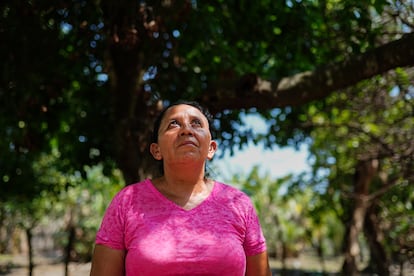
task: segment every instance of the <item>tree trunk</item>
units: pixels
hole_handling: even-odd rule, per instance
[[[345,258],[343,266],[343,271],[344,275],[359,275],[357,264],[357,260],[360,254],[360,247],[358,241],[358,237],[362,230],[362,226],[364,219],[367,207],[367,203],[362,199],[355,200],[355,205],[352,216],[351,223],[347,232],[348,237],[346,238],[347,243],[345,247]]]
[[[281,272],[281,276],[287,276],[288,274],[288,270],[286,262],[287,258],[287,246],[285,241],[282,241],[282,250],[281,261],[282,265]]]
[[[67,244],[65,248],[65,257],[64,264],[65,270],[64,275],[67,276],[69,275],[69,270],[68,270],[71,259],[71,253],[75,239],[75,227],[71,222],[70,225],[68,227],[68,240]]]
[[[28,252],[28,261],[29,263],[28,270],[29,268],[28,275],[31,276],[33,275],[34,266],[33,253],[32,236],[32,229],[30,228],[26,228],[25,230],[27,238]]]
[[[326,269],[325,259],[323,247],[323,240],[321,236],[318,239],[318,244],[316,246],[318,256],[320,261],[322,272],[323,275],[325,275]]]
[[[345,243],[344,261],[342,269],[343,274],[348,276],[355,275],[359,275],[357,264],[357,261],[360,255],[360,247],[358,241],[359,234],[362,233],[365,217],[370,204],[368,197],[369,190],[372,180],[376,173],[378,164],[377,160],[369,160],[365,161],[362,161],[357,164],[354,181],[354,204],[351,211],[351,219],[346,232]]]
[[[162,105],[150,98],[152,93],[144,90],[142,77],[146,68],[143,64],[145,63],[146,54],[142,48],[144,42],[148,43],[147,21],[149,17],[149,9],[142,9],[140,2],[128,1],[115,2],[111,1],[102,1],[102,7],[105,23],[109,47],[105,59],[105,66],[108,73],[111,87],[113,111],[112,109],[114,129],[114,153],[117,164],[122,172],[127,185],[150,176],[154,168],[152,156],[150,155],[148,146],[152,131],[151,124]]]
[[[382,244],[383,236],[380,229],[378,225],[377,210],[376,205],[372,205],[368,210],[365,218],[364,231],[370,250],[370,263],[369,267],[373,270],[373,272],[380,276],[389,276],[390,274],[389,269],[390,261]]]

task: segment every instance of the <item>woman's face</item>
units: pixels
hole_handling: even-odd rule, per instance
[[[211,139],[211,135],[209,128],[208,120],[201,111],[194,107],[186,104],[181,104],[169,108],[162,119],[158,133],[158,143],[151,143],[151,152],[155,159],[159,160],[163,160],[168,163],[195,161],[200,161],[205,162],[206,159],[210,159],[214,156],[217,146],[216,142]]]

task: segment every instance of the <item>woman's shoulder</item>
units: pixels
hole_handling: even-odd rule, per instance
[[[245,202],[249,202],[250,200],[249,196],[244,192],[238,188],[229,184],[223,183],[224,182],[215,181],[216,185],[215,190],[216,190],[215,195],[220,198],[225,199],[227,199],[233,201]]]
[[[130,184],[124,187],[115,195],[114,200],[123,202],[132,200],[137,198],[137,195],[141,195],[147,192],[151,183],[149,179],[144,180],[136,183]]]
[[[122,188],[118,193],[128,194],[129,193],[134,192],[137,190],[143,189],[144,187],[150,183],[150,180],[148,179],[146,179],[135,183],[129,184]]]
[[[215,184],[219,190],[221,190],[229,193],[238,194],[242,194],[246,195],[241,189],[234,185],[230,184],[215,180]]]

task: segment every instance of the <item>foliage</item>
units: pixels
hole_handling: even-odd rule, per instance
[[[256,165],[248,175],[235,175],[230,181],[250,195],[258,213],[268,245],[270,255],[279,258],[296,257],[306,250],[312,249],[316,251],[322,250],[323,257],[332,256],[337,256],[340,252],[342,238],[343,228],[336,213],[332,211],[332,206],[327,206],[323,200],[322,195],[308,187],[292,192],[293,190],[288,188],[296,185],[296,183],[306,183],[308,180],[302,175],[296,176],[290,175],[274,180],[267,174],[263,176],[259,174],[259,167]],[[339,202],[332,202],[339,208]]]
[[[337,210],[342,222],[347,222],[351,216],[351,208],[353,200],[357,193],[353,180],[355,176],[357,163],[364,160],[378,160],[378,171],[367,192],[372,204],[380,215],[378,226],[384,238],[383,244],[387,247],[388,256],[402,254],[407,256],[412,248],[412,244],[406,240],[412,235],[413,228],[408,225],[413,212],[411,195],[413,191],[412,185],[414,164],[413,155],[413,134],[412,130],[414,126],[413,113],[413,87],[410,81],[413,71],[399,69],[394,72],[363,83],[346,91],[339,92],[327,99],[328,105],[320,109],[308,108],[308,116],[304,118],[303,124],[310,124],[317,127],[311,132],[312,140],[310,150],[314,157],[315,176],[324,175],[319,181],[314,177],[315,183],[327,193],[324,202],[330,204],[332,198],[340,199],[343,210]],[[396,242],[397,235],[403,240]]]
[[[110,201],[113,197],[124,185],[121,175],[119,170],[113,170],[109,176],[104,175],[103,168],[101,164],[91,167],[85,166],[84,171],[86,177],[82,177],[82,173],[78,171],[72,174],[65,175],[56,170],[53,165],[58,163],[57,159],[52,158],[47,162],[39,165],[39,169],[43,169],[41,176],[45,182],[50,181],[55,184],[57,178],[63,183],[70,183],[67,187],[59,190],[59,192],[56,196],[56,201],[50,203],[53,207],[46,213],[42,214],[44,225],[48,225],[52,221],[58,222],[61,226],[57,233],[55,233],[56,243],[62,246],[66,246],[68,242],[68,231],[73,228],[75,232],[75,242],[70,258],[73,260],[89,261],[92,254],[94,239],[105,210]],[[43,200],[47,200],[48,196],[42,196]]]
[[[68,229],[73,226],[75,230],[76,240],[70,259],[80,261],[88,261],[92,252],[95,235],[100,224],[104,212],[112,197],[125,185],[119,170],[113,170],[109,176],[104,175],[102,165],[84,168],[84,173],[87,177],[82,177],[82,173],[78,171],[72,174],[63,174],[59,169],[59,158],[52,155],[45,155],[37,162],[34,171],[39,174],[37,178],[45,185],[51,185],[56,190],[44,191],[41,196],[23,205],[18,202],[9,201],[1,204],[3,228],[6,224],[9,229],[8,234],[3,237],[1,251],[19,244],[10,244],[10,237],[20,229],[31,229],[36,233],[40,231],[52,236],[55,240],[55,247],[43,249],[61,251],[68,241]],[[56,183],[64,186],[57,189]]]
[[[280,2],[264,1],[211,1],[207,3],[195,1],[162,2],[145,4],[107,1],[69,1],[51,2],[23,1],[3,1],[1,5],[1,36],[7,43],[1,44],[0,53],[3,63],[0,94],[2,104],[0,120],[3,138],[0,143],[1,155],[1,184],[8,193],[1,193],[4,197],[11,195],[18,196],[22,190],[27,197],[41,193],[43,187],[30,184],[34,176],[30,165],[43,153],[57,146],[62,155],[62,170],[76,171],[86,165],[114,160],[127,176],[126,166],[120,166],[122,158],[116,155],[122,142],[119,136],[138,135],[147,136],[142,129],[147,129],[152,119],[135,117],[134,106],[144,106],[159,101],[172,101],[178,98],[199,98],[210,90],[219,89],[217,80],[222,84],[231,76],[254,72],[267,79],[275,80],[331,62],[345,60],[347,55],[363,53],[378,44],[393,39],[380,31],[383,26],[380,15],[386,17],[388,10],[394,11],[394,20],[401,20],[393,31],[401,34],[399,26],[404,25],[403,13],[396,13],[399,5],[382,0],[370,1],[284,1]],[[294,109],[288,107],[277,110],[249,110],[245,112],[260,112],[269,122],[269,133],[256,138],[251,131],[239,131],[239,110],[216,110],[223,150],[232,150],[251,141],[263,141],[268,146],[294,144],[306,137],[308,130],[298,130],[297,117],[306,112],[305,108]],[[139,50],[108,58],[116,50],[111,43],[123,38],[113,30],[122,27],[119,21],[132,22],[140,16],[139,8],[145,10],[145,29],[137,23],[131,25],[137,27]],[[120,77],[130,77],[132,70],[138,73],[137,90],[130,95],[120,91],[127,88]],[[116,133],[124,124],[131,124],[124,133]],[[135,68],[129,68],[135,56],[140,59]],[[124,43],[131,43],[135,41],[131,34]],[[113,85],[121,85],[117,91],[111,91]],[[132,45],[124,44],[125,49]]]
[[[157,65],[158,75],[149,83],[155,93],[160,93],[162,99],[185,97],[193,98],[216,88],[217,83],[227,86],[226,81],[231,76],[254,72],[264,79],[277,81],[286,76],[312,69],[330,62],[344,60],[349,53],[356,54],[363,53],[377,44],[381,25],[376,22],[378,14],[384,9],[387,1],[374,1],[370,3],[358,1],[284,1],[280,2],[264,1],[256,1],[251,3],[247,1],[214,1],[207,3],[195,3],[194,12],[190,13],[188,21],[196,24],[173,25],[166,36],[171,37],[171,45],[179,45],[175,53],[172,49],[168,60],[163,60],[165,66]],[[306,137],[306,130],[301,129],[295,118],[304,112],[303,108],[286,107],[273,110],[253,109],[244,112],[260,113],[269,123],[268,134],[257,137],[250,131],[240,131],[240,110],[219,110],[217,126],[220,130],[219,136],[224,151],[240,147],[250,142],[262,142],[271,149],[274,145],[296,145]],[[167,36],[177,30],[180,35],[177,37]],[[184,74],[191,76],[189,81],[182,81]],[[160,89],[165,83],[172,84],[165,89]],[[173,58],[181,60],[177,63],[171,64]],[[238,96],[243,99],[243,93]]]
[[[85,164],[93,164],[99,161],[107,150],[108,128],[99,121],[105,121],[110,125],[108,95],[98,76],[102,71],[102,63],[94,57],[94,53],[101,50],[94,44],[95,31],[99,29],[99,22],[94,23],[98,16],[90,13],[94,6],[74,2],[62,3],[43,3],[32,1],[11,1],[1,3],[1,34],[5,42],[0,47],[0,53],[3,64],[0,82],[1,112],[0,120],[2,138],[0,144],[1,156],[0,163],[1,171],[2,199],[12,196],[23,201],[39,194],[50,187],[38,186],[32,167],[32,163],[57,147],[61,156],[60,169],[64,171],[73,171],[80,168]],[[84,19],[88,17],[88,25],[84,24]]]

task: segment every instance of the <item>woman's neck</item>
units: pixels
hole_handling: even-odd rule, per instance
[[[203,186],[205,183],[205,178],[204,174],[205,172],[204,167],[187,167],[183,166],[179,167],[176,166],[171,168],[165,166],[164,173],[164,180],[167,184],[172,185],[177,188],[181,188],[179,190],[196,192],[203,188]]]
[[[188,211],[196,207],[208,197],[212,190],[214,186],[214,181],[205,178],[201,176],[192,175],[193,178],[186,177],[175,172],[174,174],[170,174],[166,173],[164,176],[153,181],[153,183],[158,190],[167,198]]]
[[[158,189],[165,194],[168,194],[180,198],[180,197],[187,198],[210,190],[209,186],[205,177],[205,169],[204,171],[205,164],[204,162],[196,164],[195,163],[187,164],[168,164],[164,163],[164,175],[160,178],[155,181]]]

